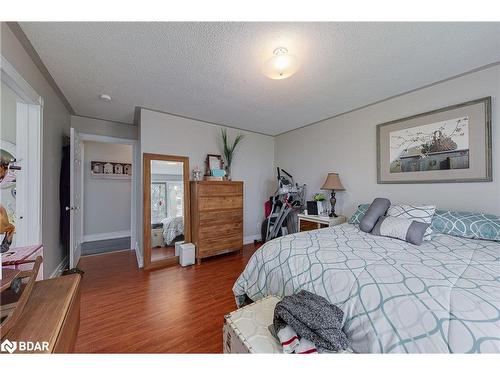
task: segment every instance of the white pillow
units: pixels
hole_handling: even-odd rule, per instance
[[[410,220],[428,224],[430,225],[436,209],[435,205],[416,206],[410,205],[391,205],[388,210],[386,214],[388,216],[408,219]],[[430,240],[433,232],[430,226],[426,229],[424,237],[424,241]]]

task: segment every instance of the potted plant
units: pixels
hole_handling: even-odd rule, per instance
[[[221,129],[221,137],[223,149],[223,154],[225,161],[226,175],[228,180],[231,180],[231,168],[234,155],[237,146],[244,138],[244,134],[238,134],[232,143],[228,138],[227,129]]]
[[[318,212],[319,215],[323,215],[325,213],[326,209],[326,207],[324,203],[326,201],[326,197],[325,195],[321,193],[318,193],[313,196],[313,200],[317,202],[317,206]]]

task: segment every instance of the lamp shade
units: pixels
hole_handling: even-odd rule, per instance
[[[338,173],[329,173],[327,177],[325,182],[321,188],[323,190],[345,190],[340,180]]]

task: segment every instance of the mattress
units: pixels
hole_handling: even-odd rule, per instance
[[[325,297],[328,301],[340,307],[344,311],[343,327],[355,352],[382,353],[467,353],[500,352],[500,243],[435,234],[419,247],[400,240],[376,236],[360,231],[356,225],[344,224],[337,226],[289,235],[272,240],[257,250],[232,288],[238,304],[242,304],[245,295],[255,301],[269,295],[283,297],[304,289]]]

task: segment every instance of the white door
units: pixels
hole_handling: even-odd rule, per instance
[[[16,174],[16,227],[15,246],[24,246],[41,244],[40,191],[40,170],[39,119],[40,106],[27,104],[22,102],[17,102],[16,133],[16,162],[21,168]]]
[[[82,178],[82,162],[81,141],[78,133],[73,127],[70,130],[70,200],[70,206],[65,209],[70,211],[70,268],[76,267],[81,256],[82,230],[82,198],[81,194]]]

